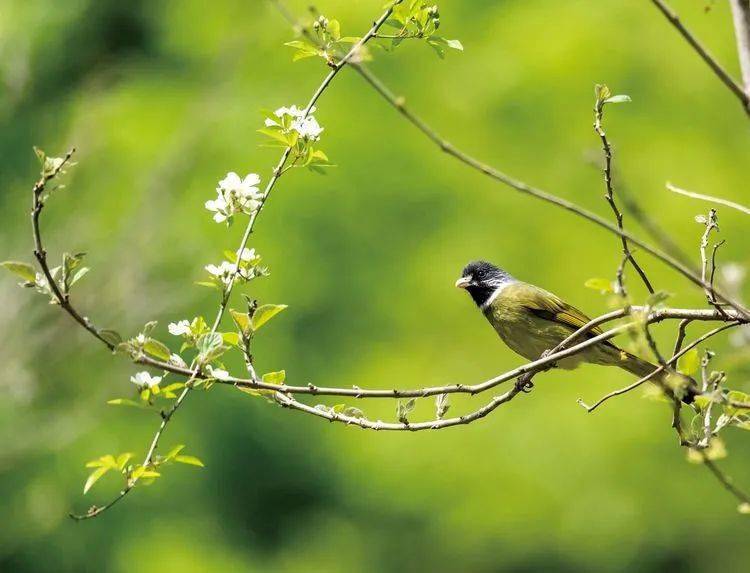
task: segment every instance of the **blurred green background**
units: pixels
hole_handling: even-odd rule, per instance
[[[472,426],[414,434],[365,432],[293,413],[223,387],[192,395],[164,438],[165,447],[183,442],[207,467],[171,466],[154,486],[140,488],[113,511],[89,522],[73,523],[65,513],[107,500],[120,483],[108,475],[84,499],[85,461],[110,452],[143,452],[158,421],[152,413],[106,406],[107,399],[131,395],[132,364],[110,356],[67,317],[6,275],[0,281],[0,508],[0,570],[20,571],[748,571],[750,523],[707,471],[686,462],[670,428],[669,408],[632,393],[587,416],[574,400],[595,398],[632,380],[623,372],[594,367],[543,375],[534,390]],[[217,295],[192,284],[203,277],[202,267],[236,245],[242,228],[217,226],[203,206],[226,171],[257,172],[266,180],[279,152],[260,146],[261,109],[305,103],[326,71],[316,59],[292,64],[289,26],[263,1],[4,0],[0,5],[0,198],[2,258],[31,260],[28,206],[37,168],[33,144],[56,156],[75,144],[78,164],[43,217],[53,261],[63,249],[88,251],[92,271],[78,287],[76,302],[99,324],[133,335],[148,320],[157,319],[162,340],[169,321],[214,313]],[[454,280],[468,259],[489,258],[523,279],[548,287],[592,315],[607,310],[605,298],[582,286],[589,277],[612,276],[619,260],[617,239],[555,208],[517,194],[459,165],[429,145],[351,71],[344,71],[319,102],[318,119],[325,128],[321,145],[337,166],[326,177],[296,170],[281,180],[252,240],[273,273],[246,290],[263,301],[291,305],[257,340],[256,355],[261,371],[284,369],[295,383],[397,387],[480,381],[522,363],[499,341]],[[457,145],[529,182],[608,215],[601,177],[590,161],[600,149],[592,128],[593,84],[604,81],[634,101],[607,111],[606,128],[615,146],[619,181],[697,258],[698,227],[692,217],[708,207],[664,191],[664,181],[742,201],[747,195],[749,132],[738,104],[648,2],[507,0],[441,1],[443,32],[466,47],[440,61],[426,45],[405,45],[393,55],[377,51],[373,68],[417,111]],[[675,7],[731,71],[737,69],[729,8],[724,2],[674,1]],[[317,8],[341,21],[345,35],[360,35],[382,8],[382,1],[323,0]],[[703,295],[658,262],[641,257],[656,285],[674,293],[674,306],[701,305]],[[725,261],[748,263],[746,224],[738,213],[720,210]],[[750,485],[750,443],[740,430],[729,430],[727,468],[741,484]],[[718,337],[711,345],[735,387],[746,389],[745,351]],[[393,419],[393,403],[359,403],[371,418]],[[478,398],[453,400],[453,414],[482,404]],[[666,348],[674,326],[654,328]],[[432,416],[432,400],[424,400],[416,414]],[[306,1],[289,5],[304,14]]]

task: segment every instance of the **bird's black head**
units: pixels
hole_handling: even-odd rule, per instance
[[[466,289],[476,304],[480,307],[487,302],[495,291],[500,287],[515,280],[508,273],[489,262],[479,260],[471,262],[464,267],[461,277],[455,283],[455,287]]]

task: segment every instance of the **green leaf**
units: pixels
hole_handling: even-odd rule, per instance
[[[170,450],[164,458],[164,462],[170,460],[179,454],[182,449],[184,449],[185,445],[177,445]]]
[[[122,471],[129,460],[132,458],[133,454],[131,453],[123,453],[118,456],[116,461],[116,465],[119,470]]]
[[[338,41],[340,38],[340,23],[334,19],[330,19],[328,23],[327,29],[334,41]]]
[[[121,398],[109,400],[107,402],[108,405],[118,405],[136,407],[141,408],[144,406],[139,403],[129,399]]]
[[[9,271],[24,279],[27,282],[34,283],[36,278],[36,273],[33,266],[27,263],[16,261],[4,261],[0,262],[0,266],[4,267]]]
[[[202,467],[204,467],[204,463],[198,458],[193,456],[185,455],[177,455],[174,459],[175,462]]]
[[[97,331],[98,335],[105,340],[114,346],[118,346],[123,340],[121,335],[117,331],[109,329],[102,329]]]
[[[256,331],[272,318],[282,311],[287,308],[287,305],[264,304],[257,308],[251,320],[251,328]]]
[[[233,332],[227,332],[221,334],[224,343],[233,346],[238,346],[240,341],[239,333]]]
[[[218,333],[209,333],[200,337],[197,342],[196,347],[201,354],[206,355],[222,345],[223,340],[221,335]]]
[[[677,365],[679,372],[689,376],[697,372],[700,365],[700,360],[698,348],[692,348],[678,359]]]
[[[91,473],[85,483],[83,490],[84,495],[88,492],[95,483],[113,467],[110,466],[103,466],[99,467]]]
[[[602,294],[606,293],[610,293],[614,292],[613,283],[607,279],[601,278],[589,278],[584,284],[585,287],[601,292]]]
[[[295,142],[290,139],[289,135],[283,133],[280,129],[276,128],[262,128],[257,130],[258,132],[271,138],[279,141],[286,146],[292,146]]]
[[[220,289],[220,287],[217,283],[206,281],[196,281],[194,284],[205,287],[210,288],[216,289]]]
[[[245,334],[247,334],[251,331],[252,327],[248,313],[243,313],[230,309],[230,313],[237,327]]]
[[[165,345],[159,341],[153,338],[149,338],[144,345],[143,348],[144,351],[154,357],[167,361],[169,360],[171,353],[170,349]]]
[[[271,384],[278,384],[280,385],[284,383],[285,379],[285,370],[281,370],[279,371],[271,372],[267,373],[262,376],[262,381]]]
[[[624,103],[632,101],[629,95],[622,94],[608,97],[604,99],[602,103]]]

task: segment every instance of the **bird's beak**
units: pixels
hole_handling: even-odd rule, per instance
[[[467,289],[470,284],[472,280],[472,276],[465,276],[467,277],[462,277],[458,279],[455,283],[455,286],[458,288]]]

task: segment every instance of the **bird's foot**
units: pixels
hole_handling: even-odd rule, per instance
[[[533,373],[529,372],[522,375],[518,377],[516,381],[515,386],[517,390],[525,393],[529,393],[533,389],[534,385],[532,381]]]

